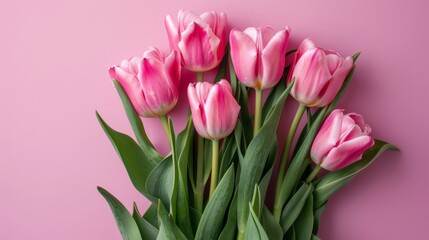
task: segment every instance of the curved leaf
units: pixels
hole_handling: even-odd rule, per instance
[[[237,192],[235,192],[234,196],[230,204],[228,214],[227,221],[224,228],[221,233],[218,239],[219,240],[235,240],[236,227],[237,219]]]
[[[224,216],[233,193],[234,187],[234,166],[232,165],[221,180],[216,188],[205,209],[201,217],[195,237],[196,240],[203,239],[217,239],[222,229]]]
[[[147,179],[146,186],[148,193],[156,198],[161,200],[162,204],[166,207],[170,207],[171,200],[174,189],[174,178],[175,180],[174,171],[174,167],[171,155],[169,155],[154,168],[150,174]]]
[[[310,195],[307,199],[301,212],[295,222],[294,225],[296,233],[296,239],[299,240],[310,240],[312,236],[314,220],[313,211],[313,197],[310,193]]]
[[[363,155],[361,160],[341,170],[333,172],[330,172],[323,177],[315,186],[314,194],[315,198],[315,207],[316,209],[320,207],[328,200],[330,196],[336,192],[353,179],[355,175],[364,169],[368,166],[379,156],[386,150],[390,149],[393,150],[400,150],[396,147],[386,142],[378,140],[375,140],[374,146],[366,151]]]
[[[187,240],[187,238],[186,237],[174,223],[171,217],[166,210],[162,203],[159,201],[157,205],[158,205],[158,212],[159,226],[160,226],[158,235],[157,240],[167,240],[171,239],[180,240]]]
[[[244,235],[244,239],[247,240],[269,240],[268,236],[258,218],[251,205],[249,204],[250,213],[249,216],[246,227],[246,231]]]
[[[304,140],[299,148],[298,152],[296,154],[293,158],[287,170],[284,178],[282,184],[280,193],[278,196],[279,200],[275,202],[278,205],[274,206],[279,209],[282,209],[290,195],[295,186],[298,182],[303,171],[303,167],[306,162],[305,160],[307,156],[313,141],[324,118],[324,113],[326,112],[326,108],[324,108],[314,121],[310,129],[306,135]]]
[[[147,136],[144,127],[140,118],[135,111],[127,95],[121,85],[117,80],[113,80],[113,83],[120,97],[122,102],[128,119],[138,142],[146,158],[156,163],[161,161],[163,158],[155,149],[150,141]]]
[[[123,239],[126,240],[142,240],[139,230],[138,226],[131,215],[127,210],[122,203],[107,191],[101,187],[97,187],[97,188],[101,195],[105,198],[109,205],[115,218],[117,224]]]
[[[143,153],[141,149],[135,141],[130,137],[122,133],[113,130],[100,116],[97,111],[96,114],[98,120],[106,134],[109,138],[117,153],[123,162],[130,178],[135,188],[150,200],[154,201],[153,197],[149,195],[145,185],[148,178],[152,170],[155,166],[153,161],[149,161]]]
[[[158,233],[158,229],[157,229],[143,218],[141,216],[135,204],[134,204],[132,217],[133,217],[140,231],[140,234],[143,240],[156,240]]]
[[[274,240],[283,238],[283,233],[282,229],[280,225],[276,220],[270,211],[265,205],[262,214],[261,219],[261,223],[267,234],[269,238]]]
[[[284,233],[286,233],[295,221],[299,215],[307,199],[313,190],[313,185],[311,184],[303,183],[302,185],[286,205],[283,210],[281,217],[281,225]]]
[[[248,218],[249,210],[248,205],[252,197],[254,185],[258,183],[261,179],[266,162],[269,155],[276,142],[272,139],[276,137],[276,131],[284,104],[291,89],[292,83],[283,93],[268,115],[264,124],[253,140],[251,141],[243,159],[241,167],[241,172],[238,185],[237,207],[238,221],[238,227],[240,232],[244,233]]]

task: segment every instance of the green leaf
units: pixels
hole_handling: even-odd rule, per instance
[[[232,165],[225,174],[214,191],[212,196],[209,201],[202,215],[195,237],[196,240],[203,239],[217,239],[220,234],[222,229],[224,216],[233,193],[234,187],[234,166]]]
[[[196,233],[196,230],[198,227],[202,214],[198,211],[195,209],[191,207],[189,209],[191,221],[192,227],[195,231]]]
[[[189,116],[187,122],[187,124],[184,130],[178,135],[176,143],[176,148],[178,159],[179,169],[182,176],[183,181],[186,182],[187,180],[187,166],[189,162],[192,162],[193,152],[193,143],[192,145],[194,138],[194,129],[193,125],[192,118],[193,117]]]
[[[97,188],[101,195],[105,198],[109,205],[115,218],[117,224],[123,239],[126,240],[142,240],[137,223],[136,223],[131,215],[122,203],[107,191],[101,187],[97,187]]]
[[[283,233],[282,229],[280,225],[276,220],[270,211],[265,205],[262,212],[261,221],[261,223],[267,234],[269,238],[270,239],[274,239],[274,240],[283,238]]]
[[[277,208],[282,208],[286,202],[296,184],[297,184],[304,169],[303,168],[306,162],[305,160],[307,156],[313,141],[324,118],[324,113],[326,112],[326,108],[324,108],[321,113],[314,121],[304,140],[299,148],[298,152],[296,154],[293,158],[288,169],[287,170],[284,178],[279,196],[278,204]]]
[[[186,237],[174,223],[171,217],[166,210],[162,203],[159,201],[157,205],[158,205],[158,215],[160,230],[159,228],[159,233],[157,239],[158,240],[167,240],[171,239],[180,240],[187,240],[187,238]]]
[[[361,53],[362,52],[356,52],[352,57],[354,64],[356,62]]]
[[[233,93],[233,94],[237,100],[238,99],[237,95],[239,91],[238,90],[239,83],[236,75],[234,67],[232,61],[231,57],[229,55],[229,63],[230,81]]]
[[[215,83],[221,80],[226,78],[226,74],[227,70],[229,55],[229,46],[227,46],[226,49],[225,54],[219,66],[217,74],[214,81]]]
[[[289,70],[289,67],[286,67],[284,71],[281,79],[278,84],[274,86],[267,98],[264,104],[262,112],[262,118],[264,121],[266,117],[271,110],[273,106],[277,101],[284,91],[286,87],[286,78],[288,74]]]
[[[276,137],[276,131],[280,118],[284,103],[290,91],[292,85],[290,85],[283,93],[273,108],[273,110],[269,113],[265,122],[258,133],[252,141],[251,141],[243,159],[241,167],[241,172],[238,185],[237,210],[238,218],[238,227],[240,232],[244,232],[248,218],[249,210],[247,207],[251,199],[254,185],[260,182],[268,156],[276,143],[273,139]]]
[[[246,227],[246,231],[244,235],[244,239],[247,240],[269,240],[268,236],[258,218],[251,205],[249,204],[250,213],[248,219]]]
[[[204,170],[203,175],[204,180],[204,184],[205,186],[211,174],[212,160],[212,145],[211,140],[205,139],[204,140],[204,148],[203,167]]]
[[[227,221],[224,228],[221,233],[218,239],[219,240],[235,240],[236,229],[237,223],[237,192],[235,192],[234,196],[230,204],[228,214]]]
[[[157,229],[159,228],[157,214],[157,205],[152,203],[143,215],[143,218],[153,226]]]
[[[97,111],[96,115],[98,120],[106,134],[109,138],[117,153],[123,162],[130,178],[135,188],[150,200],[154,201],[153,197],[149,195],[145,185],[148,178],[152,170],[155,166],[153,161],[149,161],[143,153],[141,149],[135,141],[130,137],[122,133],[116,131],[111,128],[101,117]]]
[[[256,214],[258,218],[260,218],[262,211],[263,203],[263,199],[261,199],[261,193],[258,185],[256,183],[255,187],[254,192],[252,199],[251,204],[253,210]]]
[[[219,174],[219,178],[223,178],[222,177],[234,161],[234,157],[236,156],[237,146],[235,140],[235,136],[234,134],[230,134],[223,142],[221,150],[219,156],[220,154],[220,163]]]
[[[286,233],[295,221],[303,208],[305,203],[307,199],[310,195],[313,190],[313,185],[311,184],[303,183],[301,186],[286,205],[283,210],[281,217],[281,225],[284,233]]]
[[[265,199],[269,184],[271,180],[271,177],[277,156],[277,149],[278,145],[277,142],[277,138],[272,140],[276,142],[275,143],[269,155],[268,156],[264,171],[263,176],[259,184],[261,193],[261,199]]]
[[[154,168],[150,174],[147,179],[146,186],[147,191],[153,196],[161,200],[162,204],[166,207],[170,207],[170,205],[174,189],[174,178],[175,180],[174,172],[174,168],[173,161],[171,155],[169,155]]]
[[[117,80],[113,80],[113,83],[120,97],[124,107],[127,116],[134,133],[136,137],[137,141],[142,149],[145,156],[149,161],[154,161],[155,163],[160,162],[163,158],[155,149],[150,141],[147,136],[144,127],[140,118],[135,111],[126,93],[119,82]]]
[[[138,227],[140,231],[140,234],[143,240],[156,240],[158,233],[158,229],[157,229],[143,218],[141,216],[138,210],[136,205],[134,204],[133,210],[133,214],[132,216],[137,224]]]
[[[292,225],[288,231],[285,235],[284,239],[291,240],[296,240],[296,234],[294,226]]]
[[[316,209],[322,206],[329,198],[329,197],[340,189],[353,179],[355,175],[364,169],[368,166],[379,156],[386,150],[390,149],[393,150],[398,150],[398,148],[386,142],[378,140],[375,140],[374,146],[366,151],[363,155],[361,160],[347,167],[335,172],[330,172],[323,177],[315,186],[314,194],[315,198],[315,207]]]
[[[295,222],[294,225],[296,232],[296,234],[297,240],[310,240],[312,236],[314,219],[313,212],[313,197],[310,193],[310,195],[307,199],[301,212]]]
[[[313,233],[316,234],[317,234],[319,227],[320,223],[320,219],[323,212],[327,204],[327,202],[324,203],[326,204],[324,204],[320,207],[314,211],[314,218]],[[314,203],[313,204],[314,206]]]

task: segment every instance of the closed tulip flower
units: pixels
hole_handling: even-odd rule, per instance
[[[180,54],[183,67],[188,70],[196,72],[203,72],[214,68],[219,64],[223,57],[225,52],[227,23],[226,16],[223,12],[219,13],[213,12],[214,11],[204,13],[199,16],[192,12],[180,10],[178,14],[178,19],[177,23],[173,20],[171,16],[167,16],[165,20],[165,24],[171,48],[177,50]]]
[[[290,93],[295,99],[301,103],[311,107],[322,107],[330,104],[341,87],[347,75],[353,66],[353,59],[350,57],[343,58],[336,52],[325,50],[316,46],[310,39],[305,39],[296,52],[295,58],[291,66],[289,81],[293,79],[295,82]]]
[[[311,158],[315,163],[326,170],[333,171],[341,169],[361,159],[364,152],[374,145],[374,140],[369,134],[371,133],[371,129],[369,125],[365,124],[362,116],[355,113],[344,114],[343,110],[335,109],[328,117],[323,124],[315,139],[311,149]]]
[[[120,66],[112,66],[109,70],[110,77],[118,81],[124,89],[130,100],[136,112],[143,117],[160,117],[165,115],[176,105],[178,98],[178,91],[180,75],[180,62],[179,57],[176,51],[172,51],[166,58],[157,48],[151,48],[144,53],[143,57],[134,57],[129,60],[123,60]]]
[[[217,140],[225,137],[231,133],[235,127],[240,109],[239,105],[233,96],[230,84],[226,80],[222,80],[214,85],[206,82],[193,83],[188,86],[188,98],[194,125],[199,135],[207,139]]]
[[[268,27],[260,28],[255,28],[251,27],[246,29],[242,32],[237,30],[232,30],[230,34],[231,56],[234,68],[239,80],[246,86],[257,89],[264,89],[272,87],[277,84],[283,74],[285,63],[285,57],[288,39],[290,34],[289,26],[284,29],[277,32]]]

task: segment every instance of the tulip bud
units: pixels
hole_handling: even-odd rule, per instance
[[[220,62],[224,56],[226,44],[226,31],[227,24],[226,15],[222,12],[219,14],[215,12],[206,12],[199,16],[192,12],[180,10],[178,14],[178,20],[177,24],[173,21],[172,17],[168,15],[165,19],[165,24],[170,45],[171,48],[177,50],[181,56],[182,65],[185,69],[196,72],[203,72],[215,68]]]
[[[179,57],[176,51],[172,51],[169,56],[165,57],[157,48],[150,48],[150,50],[146,51],[142,58],[138,57],[134,57],[129,60],[123,60],[120,66],[112,66],[109,70],[110,77],[118,81],[124,89],[130,100],[136,112],[143,117],[158,117],[166,115],[176,104],[178,99],[178,91],[180,75],[180,62]]]
[[[290,34],[290,30],[289,27],[277,32],[272,29],[267,27],[261,28],[255,28],[251,27],[246,29],[242,32],[237,30],[232,30],[230,34],[231,56],[234,68],[239,80],[245,85],[257,89],[264,89],[272,87],[277,84],[283,74],[285,63],[285,57],[288,39]]]
[[[332,102],[342,85],[347,75],[353,66],[353,59],[350,57],[343,58],[338,53],[320,48],[316,47],[314,43],[309,39],[305,39],[296,52],[295,57],[290,70],[289,81],[294,80],[294,84],[291,90],[291,94],[295,99],[301,103],[311,107],[315,106],[322,107],[327,105]]]
[[[226,80],[222,80],[214,85],[206,82],[191,83],[188,87],[188,98],[194,124],[195,128],[199,135],[207,139],[216,140],[226,137],[232,132],[236,124],[240,109],[239,105],[233,96],[230,84]]]
[[[362,116],[355,113],[344,114],[343,110],[335,109],[328,117],[323,124],[315,139],[311,149],[311,158],[316,164],[329,171],[333,171],[341,169],[361,159],[364,152],[374,145],[374,140],[369,134],[371,133],[371,129],[369,125],[365,124]]]

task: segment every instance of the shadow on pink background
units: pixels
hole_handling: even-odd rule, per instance
[[[373,136],[397,144],[403,151],[386,153],[331,200],[322,219],[320,235],[322,239],[336,240],[387,239],[426,239],[429,195],[426,175],[429,164],[427,157],[429,129],[428,124],[428,74],[429,34],[427,29],[429,2],[425,0],[406,1],[372,0],[348,1],[334,0],[258,1],[220,0],[209,3],[200,1],[136,1],[76,0],[72,1],[46,0],[26,1],[0,1],[0,27],[1,31],[0,50],[1,81],[0,110],[0,239],[121,239],[108,205],[95,189],[98,184],[104,186],[130,208],[134,200],[142,210],[147,203],[132,186],[121,162],[96,120],[94,111],[98,110],[108,123],[116,129],[127,133],[131,132],[120,102],[107,74],[108,67],[134,55],[140,55],[152,44],[166,50],[168,46],[163,20],[166,14],[176,15],[179,8],[190,9],[199,12],[209,10],[226,11],[230,26],[242,29],[248,26],[271,26],[277,30],[288,24],[292,29],[290,48],[295,48],[305,37],[310,37],[323,47],[337,50],[344,55],[351,55],[357,51],[362,51],[355,76],[341,106],[347,110],[362,113],[373,128]],[[159,150],[166,152],[166,139],[159,133],[161,126],[157,120],[144,120],[149,135]],[[183,128],[183,114],[186,104],[182,101],[181,106],[173,112],[173,118],[180,120],[175,130]]]

